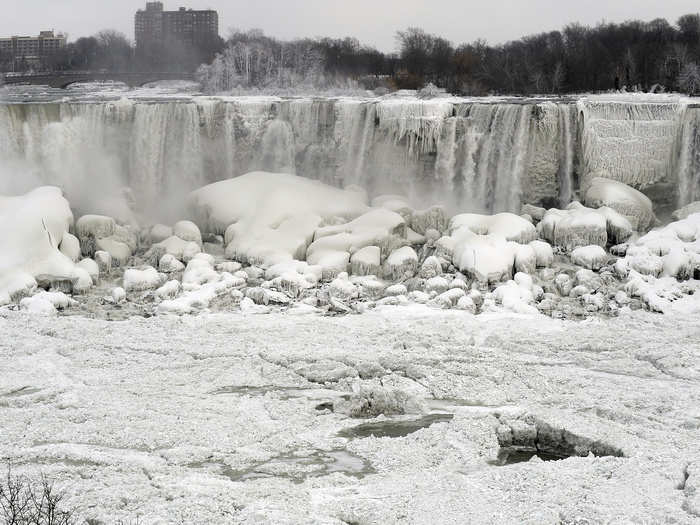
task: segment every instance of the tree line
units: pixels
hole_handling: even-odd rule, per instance
[[[700,91],[700,14],[681,16],[673,26],[663,18],[647,22],[635,20],[620,23],[601,23],[593,27],[570,23],[561,30],[536,34],[496,46],[480,40],[455,46],[452,42],[416,27],[396,33],[396,53],[384,53],[355,39],[310,38],[284,41],[266,35],[260,30],[232,31],[226,40],[217,39],[198,49],[174,45],[138,52],[124,34],[104,30],[93,37],[81,38],[46,60],[47,69],[107,69],[116,71],[156,69],[182,71],[196,71],[204,88],[211,92],[229,91],[237,88],[330,87],[355,86],[367,89],[419,89],[431,83],[452,93],[468,95],[504,94],[556,94],[613,90],[644,91],[678,90],[689,93]]]

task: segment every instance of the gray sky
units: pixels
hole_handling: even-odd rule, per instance
[[[166,9],[175,9],[180,5],[201,9],[212,8],[220,13],[220,31],[224,38],[232,26],[243,29],[260,28],[270,35],[285,38],[304,36],[353,36],[384,51],[391,51],[395,48],[394,31],[411,26],[418,26],[447,38],[457,44],[484,38],[490,43],[499,43],[533,33],[560,28],[571,21],[592,24],[601,21],[622,21],[632,18],[647,20],[662,17],[673,23],[681,14],[700,12],[700,3],[694,0],[403,0],[163,0]],[[19,34],[36,34],[43,29],[54,29],[67,32],[71,40],[113,27],[133,39],[133,13],[145,4],[145,0],[0,0],[5,5],[0,16],[0,36]]]

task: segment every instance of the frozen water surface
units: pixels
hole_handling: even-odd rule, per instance
[[[12,461],[17,472],[51,477],[68,493],[68,503],[93,522],[190,523],[544,523],[606,522],[695,523],[700,517],[695,475],[700,464],[700,387],[700,327],[697,295],[675,301],[668,316],[635,311],[616,318],[574,322],[529,315],[487,314],[476,316],[419,307],[383,307],[363,315],[342,317],[220,314],[181,317],[161,316],[111,322],[77,316],[40,317],[4,309],[0,311],[0,455]],[[398,388],[423,402],[424,414],[354,419],[332,407],[370,383],[376,388]],[[307,371],[341,367],[378,370],[371,380],[352,373],[316,377]],[[346,429],[396,427],[397,421],[424,422],[410,432],[356,432],[345,438]],[[529,442],[568,448],[566,454],[520,446]]]

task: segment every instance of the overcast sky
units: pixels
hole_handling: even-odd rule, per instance
[[[199,9],[210,8],[218,10],[220,17],[220,34],[225,37],[230,28],[261,28],[268,34],[286,39],[303,36],[353,36],[384,51],[395,50],[394,32],[410,26],[418,26],[447,38],[457,44],[483,38],[490,43],[499,43],[529,34],[560,28],[570,22],[594,24],[600,21],[622,21],[632,18],[646,20],[662,17],[673,23],[681,14],[700,12],[700,3],[694,0],[181,0],[164,0],[165,9],[176,9],[180,4]],[[4,5],[0,19],[0,36],[19,34],[38,34],[39,30],[52,29],[67,32],[71,40],[108,28],[118,29],[133,39],[133,17],[135,10],[146,5],[144,0],[1,0]]]

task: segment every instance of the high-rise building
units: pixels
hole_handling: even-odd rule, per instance
[[[0,38],[0,55],[11,60],[23,60],[29,62],[38,61],[55,53],[66,46],[66,37],[61,34],[55,34],[54,31],[41,31],[38,37],[24,36],[15,36],[4,38]]]
[[[146,3],[146,9],[137,11],[135,18],[135,36],[137,49],[143,49],[153,45],[166,45],[170,43],[178,43],[190,46],[195,46],[209,42],[214,38],[218,38],[218,13],[213,10],[194,10],[181,7],[176,11],[163,11],[163,2],[155,1]]]

